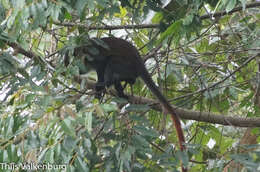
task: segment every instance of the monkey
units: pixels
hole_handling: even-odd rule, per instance
[[[135,82],[138,75],[135,69],[136,67],[134,63],[122,63],[121,60],[125,61],[123,57],[119,55],[125,53],[121,50],[117,50],[114,48],[122,46],[116,41],[112,43],[117,43],[116,46],[111,46],[110,38],[95,39],[91,39],[86,45],[80,46],[75,48],[73,55],[83,60],[84,65],[80,64],[78,65],[80,69],[80,74],[83,74],[93,69],[97,72],[98,80],[95,87],[96,93],[95,97],[100,99],[102,91],[104,91],[105,87],[109,87],[113,84],[115,88],[119,97],[128,98],[123,91],[127,84],[133,85]],[[68,66],[69,62],[69,50],[65,54],[65,66]],[[123,44],[123,49],[127,49],[127,45]],[[95,47],[95,51],[90,51],[88,50]],[[121,84],[124,80],[125,84],[123,87]],[[133,68],[135,71],[131,73],[131,71]],[[107,44],[110,45],[108,48]]]
[[[123,90],[124,89],[120,82],[123,81],[130,84],[134,84],[137,77],[141,77],[141,78],[154,95],[168,112],[171,114],[171,118],[173,122],[176,129],[180,148],[182,151],[186,149],[184,144],[185,142],[184,135],[181,126],[180,120],[178,115],[170,104],[157,87],[153,81],[143,62],[143,61],[136,47],[129,42],[123,39],[114,37],[107,37],[103,38],[100,38],[101,42],[96,40],[96,38],[90,39],[91,45],[83,46],[79,47],[74,50],[74,56],[83,56],[84,60],[84,64],[91,67],[97,72],[98,78],[96,89],[97,92],[103,90],[105,86],[109,86],[114,85],[119,97],[125,97]],[[90,48],[94,48],[98,51],[92,52],[90,51]],[[68,63],[68,57],[65,57],[65,63]],[[186,169],[182,167],[182,171],[186,171]]]

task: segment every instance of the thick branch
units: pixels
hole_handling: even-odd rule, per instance
[[[173,106],[175,109],[180,118],[190,120],[195,120],[197,121],[223,125],[239,127],[259,127],[260,125],[260,118],[255,117],[253,118],[249,118],[241,117],[237,114],[228,115],[211,113],[209,112],[203,112],[187,110]],[[130,101],[131,103],[144,104],[149,104],[155,110],[159,111],[163,111],[162,108],[158,102],[154,101],[154,100],[136,96],[128,96],[130,97]]]
[[[226,11],[223,11],[211,14],[204,15],[200,17],[201,20],[208,19],[214,17],[220,17],[228,14],[229,15],[233,14],[234,13],[242,10],[244,8],[240,6],[241,7],[237,7],[232,10],[231,11],[227,13]],[[245,8],[253,8],[258,7],[260,6],[260,2],[257,2],[253,3],[247,4]]]
[[[132,25],[125,25],[107,26],[109,25],[103,26],[90,26],[86,24],[79,23],[65,22],[61,23],[57,22],[54,22],[54,24],[62,26],[71,27],[77,26],[80,27],[84,27],[89,30],[109,30],[128,29],[138,29],[155,28],[159,28],[159,24],[150,24]],[[201,16],[200,17],[201,20],[208,19],[214,17],[220,17],[228,14],[229,15],[242,10],[244,8],[242,7],[236,7],[228,13],[225,11],[218,12],[205,15]],[[253,8],[258,7],[260,6],[260,2],[257,2],[253,3],[247,4],[245,8]]]
[[[197,121],[223,125],[229,126],[240,127],[259,127],[260,125],[260,118],[258,117],[250,118],[242,117],[238,114],[227,115],[223,114],[219,114],[207,112],[203,112],[187,110],[180,108],[177,107],[172,105],[176,112],[179,116],[180,118],[188,120],[193,120]],[[157,111],[163,112],[162,106],[156,101],[155,100],[137,96],[128,95],[129,99],[129,102],[135,104],[146,104],[150,105],[151,108]],[[87,82],[87,85],[88,89],[94,89],[96,85],[92,82]],[[109,94],[116,95],[116,91],[112,90]]]
[[[259,127],[260,125],[260,118],[247,118],[237,117],[240,115],[234,115],[230,116],[217,114],[206,112],[202,112],[186,110],[180,108],[174,107],[176,108],[176,112],[179,114],[180,118],[190,120],[194,120],[198,121],[211,123],[216,124],[227,125],[239,127]],[[141,97],[133,96],[129,96],[129,101],[132,103],[147,104],[151,104],[151,107],[156,110],[162,111],[161,107],[158,103],[153,100]],[[7,42],[8,45],[16,50],[16,52],[20,53],[28,57],[29,58],[38,58],[38,56],[31,51],[27,51],[17,44],[15,43]],[[88,88],[90,85],[94,88],[94,85],[89,83]],[[250,57],[250,59],[248,61],[252,59]]]
[[[38,58],[37,54],[36,56],[32,51],[27,51],[21,47],[21,46],[16,43],[12,42],[6,42],[7,44],[8,45],[13,48],[16,53],[18,53],[22,54],[27,57],[32,59],[34,58]]]
[[[86,24],[79,23],[67,22],[60,23],[58,22],[54,22],[54,24],[62,26],[71,27],[77,26],[79,27],[83,27],[87,29],[88,30],[111,30],[128,29],[139,29],[154,28],[158,28],[159,26],[159,24],[148,24],[132,25],[117,25],[111,26],[107,25],[103,26],[89,26]]]
[[[28,50],[28,51],[26,50],[16,43],[12,42],[6,42],[6,44],[13,48],[15,52],[15,53],[19,53],[22,54],[27,57],[31,59],[33,59],[33,58],[38,60],[43,63],[47,65],[48,69],[51,69],[49,70],[54,71],[54,68],[52,66],[39,56],[34,53],[33,52]]]

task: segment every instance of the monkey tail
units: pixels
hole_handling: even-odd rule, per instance
[[[185,142],[185,140],[184,135],[182,130],[180,121],[179,117],[173,108],[170,104],[162,94],[159,90],[150,76],[150,75],[146,69],[140,73],[140,75],[141,77],[146,84],[154,95],[157,97],[160,102],[168,112],[169,113],[170,113],[172,121],[173,121],[177,134],[179,142],[180,149],[182,150],[182,151],[186,149],[184,144]]]
[[[179,117],[173,108],[163,95],[155,84],[150,76],[149,72],[144,67],[140,69],[143,69],[141,73],[140,71],[140,75],[143,80],[149,88],[153,94],[157,97],[160,102],[168,112],[169,114],[170,112],[172,122],[173,122],[177,133],[179,144],[181,151],[183,151],[186,149],[185,144],[184,146],[185,140],[184,135],[182,130],[180,121]],[[187,172],[187,171],[186,167],[185,169],[182,162],[181,169],[182,167],[182,172]]]

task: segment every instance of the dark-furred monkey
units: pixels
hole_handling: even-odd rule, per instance
[[[126,97],[123,91],[123,86],[121,85],[121,81],[125,81],[125,82],[133,85],[137,77],[141,77],[147,86],[167,111],[170,114],[178,135],[179,142],[181,150],[185,149],[184,145],[185,141],[179,118],[175,111],[170,104],[157,87],[151,78],[141,58],[137,49],[130,43],[122,39],[113,37],[107,37],[105,38],[97,38],[91,39],[87,45],[83,45],[74,49],[74,56],[79,57],[83,60],[84,65],[89,67],[93,69],[97,72],[98,80],[96,87],[96,91],[99,92],[103,90],[107,86],[114,85],[120,97]],[[69,61],[68,56],[65,59],[65,64],[68,65]]]

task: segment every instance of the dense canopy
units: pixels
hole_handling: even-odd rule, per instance
[[[167,1],[159,0],[39,0],[0,0],[0,149],[0,171],[25,171],[29,169],[48,171],[118,171],[122,172],[141,171],[181,171],[181,165],[192,171],[255,171],[260,169],[260,156],[259,151],[260,129],[260,2],[247,0],[171,0]],[[73,52],[74,48],[93,37],[100,38],[114,36],[129,41],[138,49],[153,80],[175,109],[181,119],[186,142],[187,151],[179,151],[176,133],[169,115],[164,115],[165,111],[142,80],[138,79],[131,88],[128,84],[124,92],[129,96],[129,100],[120,98],[116,95],[113,87],[106,88],[106,94],[99,101],[94,95],[97,77],[94,71],[81,76],[79,70],[83,62],[76,58],[72,58],[68,66],[64,66],[64,55],[68,50]],[[96,53],[94,48],[90,48],[91,53]]]

